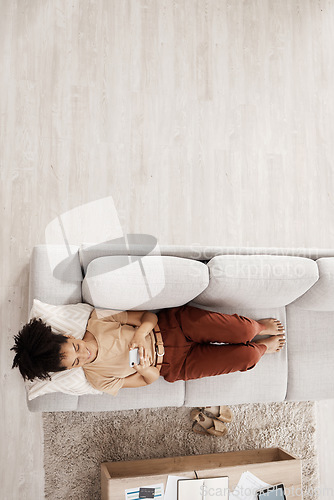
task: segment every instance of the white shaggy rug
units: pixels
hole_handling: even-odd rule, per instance
[[[204,436],[193,433],[190,417],[191,408],[168,408],[135,410],[112,412],[56,412],[43,414],[44,442],[45,498],[52,500],[76,499],[85,500],[96,500],[100,498],[100,462],[154,458],[244,450],[258,448],[280,447],[303,459],[303,500],[314,500],[318,497],[314,489],[319,488],[315,430],[316,432],[315,402],[285,402],[268,404],[251,404],[230,406],[234,414],[234,419],[228,426],[229,433],[223,437]]]

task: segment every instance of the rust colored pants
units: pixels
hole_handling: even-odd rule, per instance
[[[252,319],[237,315],[228,315],[204,310],[186,305],[178,307],[163,310],[158,313],[158,324],[160,328],[164,344],[165,352],[160,374],[169,382],[173,382],[177,380],[187,380],[218,375],[238,371],[245,371],[253,368],[266,351],[266,347],[250,341],[266,327]],[[229,345],[222,345],[212,344],[212,342],[224,343]]]

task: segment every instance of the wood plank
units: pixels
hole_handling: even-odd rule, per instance
[[[280,460],[292,460],[296,459],[298,460],[299,458],[291,453],[286,452],[286,451],[281,448],[277,448],[278,452],[278,456]]]
[[[131,477],[134,473],[136,476],[141,475],[159,473],[162,469],[168,473],[178,471],[201,469],[199,470],[211,469],[213,464],[216,467],[232,466],[253,463],[263,463],[280,459],[277,447],[270,449],[266,449],[250,450],[212,454],[162,458],[146,460],[127,461],[117,462],[108,462],[104,464],[111,477]]]

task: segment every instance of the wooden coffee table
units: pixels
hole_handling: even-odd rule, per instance
[[[106,462],[101,464],[101,500],[125,500],[125,489],[160,483],[166,485],[168,474],[179,475],[191,478],[195,478],[194,469],[200,478],[224,475],[229,476],[229,490],[233,492],[243,472],[249,471],[265,482],[272,484],[284,483],[288,500],[293,499],[302,499],[302,491],[301,460],[280,448],[261,449],[233,452],[154,459],[117,462]]]

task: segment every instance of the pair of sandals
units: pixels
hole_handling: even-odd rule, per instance
[[[196,408],[191,411],[191,417],[194,421],[192,426],[193,432],[204,435],[223,436],[227,434],[228,430],[225,424],[231,422],[233,418],[233,415],[230,409],[226,406],[212,406],[208,407]]]

